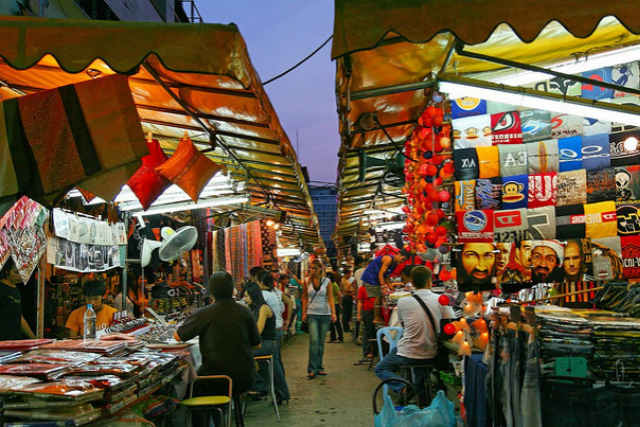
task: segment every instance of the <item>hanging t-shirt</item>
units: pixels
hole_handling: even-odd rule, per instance
[[[616,209],[618,228],[618,236],[635,235],[640,234],[640,202],[620,202],[616,204]]]
[[[491,119],[492,139],[493,145],[506,144],[522,144],[522,134],[520,116],[518,111],[509,111],[490,115]]]
[[[582,166],[587,170],[598,170],[610,167],[610,159],[609,134],[598,134],[600,135],[584,136],[582,138]]]
[[[526,110],[520,112],[521,126],[523,138],[523,142],[527,143],[528,142],[539,141],[547,139],[551,137],[551,115],[549,111],[545,110]]]
[[[623,271],[621,241],[619,236],[605,238],[595,239],[591,240],[593,267],[593,275],[595,280],[621,280]]]
[[[490,146],[486,147],[479,147],[476,149],[479,163],[479,178],[487,179],[500,176],[500,167],[498,147],[494,146]]]
[[[562,172],[567,171],[581,169],[582,167],[582,138],[578,136],[567,138],[558,140],[558,145],[560,160],[560,166],[559,170]]]
[[[458,211],[463,210],[461,211],[474,210],[475,208],[475,196],[476,180],[466,180],[464,181],[455,181],[455,210]]]
[[[586,171],[582,169],[571,171],[557,173],[557,206],[563,206],[579,204],[585,204],[587,201],[587,193],[586,195],[587,186]]]
[[[556,239],[556,225],[555,208],[552,206],[545,206],[543,207],[534,208],[528,210],[528,214],[529,234],[531,239]]]
[[[476,180],[476,207],[481,210],[488,209],[500,209],[501,203],[502,183],[502,179],[498,177],[499,178],[481,179]]]
[[[629,138],[635,138],[640,141],[640,132],[636,131],[631,131],[629,132],[625,132],[610,134],[609,137],[610,152],[611,158],[611,165],[615,167],[629,165],[636,165],[640,163],[640,152],[637,148],[633,150],[628,150],[623,143]]]
[[[457,180],[469,180],[478,178],[479,171],[477,154],[475,148],[466,148],[462,149],[453,150],[453,155],[455,170],[454,175]]]
[[[552,113],[551,124],[552,122],[552,133],[551,137],[558,139],[582,135],[583,131],[583,117],[560,113]]]
[[[586,224],[586,237],[595,238],[609,237],[617,235],[617,219],[615,202],[611,201],[588,204],[584,204],[584,208]]]
[[[614,92],[612,89],[590,84],[582,84],[582,95],[581,97],[585,99],[598,100],[613,98]],[[612,69],[609,67],[586,71],[581,73],[582,77],[607,83],[613,83],[612,78]]]
[[[476,98],[468,97],[461,97],[451,101],[451,109],[452,119],[458,119],[464,117],[482,115],[487,113],[487,101]]]
[[[586,117],[583,120],[583,136],[587,136],[605,134],[610,134],[612,130],[612,123],[609,121],[600,120]]]
[[[616,200],[616,188],[615,171],[612,167],[595,171],[588,171],[586,174],[586,187],[587,199],[586,203],[595,203],[601,201]]]
[[[494,219],[493,217],[494,211],[490,210],[475,210],[471,211],[460,211],[456,212],[458,229],[458,237],[459,242],[493,242],[494,238]]]
[[[575,238],[577,236],[585,236],[586,232],[586,220],[584,212],[584,205],[572,205],[570,206],[558,206],[555,208],[556,230],[556,238],[559,239]]]
[[[513,145],[502,145],[498,146],[499,150],[500,168],[500,175],[503,177],[508,177],[517,175],[528,174],[527,148],[525,144],[517,144]]]
[[[529,174],[555,172],[559,172],[559,156],[557,140],[550,139],[542,141],[534,142],[526,144],[527,148]]]
[[[483,146],[489,146],[492,144],[491,133],[491,126],[490,115],[486,115],[475,116],[452,120],[454,149],[482,147]]]
[[[620,238],[622,250],[623,270],[623,275],[624,279],[640,279],[640,236],[625,236]]]
[[[640,199],[640,166],[635,165],[633,166],[621,166],[615,167],[616,195],[616,200],[619,202],[631,201]]]
[[[528,208],[535,208],[545,206],[555,206],[557,198],[557,175],[554,171],[553,173],[529,175],[529,185]]]
[[[506,178],[502,178],[502,191],[501,200],[503,209],[511,209],[526,208],[528,205],[528,175],[513,176]]]
[[[529,224],[528,220],[527,209],[521,208],[523,209],[504,210],[494,211],[494,231],[496,243],[510,243],[529,239]]]

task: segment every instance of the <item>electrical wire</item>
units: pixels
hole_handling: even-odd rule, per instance
[[[263,83],[263,87],[264,86],[284,76],[297,68],[312,57],[324,47],[333,37],[331,34],[327,40],[310,54],[295,65],[282,73],[264,82]]]

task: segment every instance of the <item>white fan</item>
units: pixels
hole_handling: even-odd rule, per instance
[[[152,255],[153,251],[161,247],[162,243],[158,241],[152,240],[145,238],[143,241],[140,258],[141,266],[145,267],[149,265],[152,259]]]
[[[185,226],[175,231],[169,227],[163,227],[161,233],[163,240],[159,250],[160,260],[168,262],[173,261],[179,258],[181,254],[192,249],[196,242],[198,237],[196,228],[192,226]]]

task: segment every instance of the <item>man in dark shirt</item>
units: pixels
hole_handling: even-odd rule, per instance
[[[0,341],[5,340],[16,340],[24,338],[36,338],[30,327],[22,315],[21,304],[21,296],[19,291],[16,286],[22,280],[17,268],[11,258],[6,263],[0,274],[0,326]]]
[[[173,337],[179,341],[186,341],[198,336],[203,365],[198,369],[198,375],[226,375],[232,378],[233,384],[233,394],[237,395],[250,389],[254,381],[255,373],[253,354],[252,350],[260,348],[261,344],[260,335],[252,315],[248,308],[236,303],[233,298],[234,284],[231,275],[226,272],[216,272],[211,276],[209,284],[211,292],[215,300],[211,305],[199,309],[180,326]],[[200,381],[195,384],[194,395],[223,395],[227,393],[226,384],[219,381],[214,382]]]

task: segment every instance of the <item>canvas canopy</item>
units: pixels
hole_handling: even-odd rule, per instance
[[[527,65],[547,66],[552,63],[584,58],[591,55],[640,44],[640,18],[635,11],[640,5],[640,1],[610,2],[569,0],[532,2],[497,0],[473,0],[461,2],[442,0],[371,1],[361,0],[335,0],[336,8],[332,56],[337,62],[336,90],[342,141],[339,154],[339,202],[336,235],[338,244],[349,240],[339,238],[367,230],[370,224],[363,212],[384,205],[400,205],[403,199],[400,188],[388,186],[382,182],[387,170],[384,165],[367,168],[362,182],[358,180],[359,151],[364,150],[369,155],[383,159],[395,156],[413,129],[417,119],[426,106],[438,76],[447,74],[484,80],[497,73],[509,73],[509,66],[469,57],[464,51]],[[372,113],[376,113],[378,122],[372,127],[365,119]]]
[[[251,63],[244,40],[235,25],[143,23],[44,19],[0,16],[0,96],[3,100],[118,73],[126,73],[144,132],[152,132],[167,154],[172,154],[185,132],[198,148],[215,162],[224,165],[235,181],[245,181],[252,205],[287,212],[282,241],[287,245],[298,247],[301,242],[309,248],[321,245],[318,222],[296,155],[263,88],[259,77]]]

